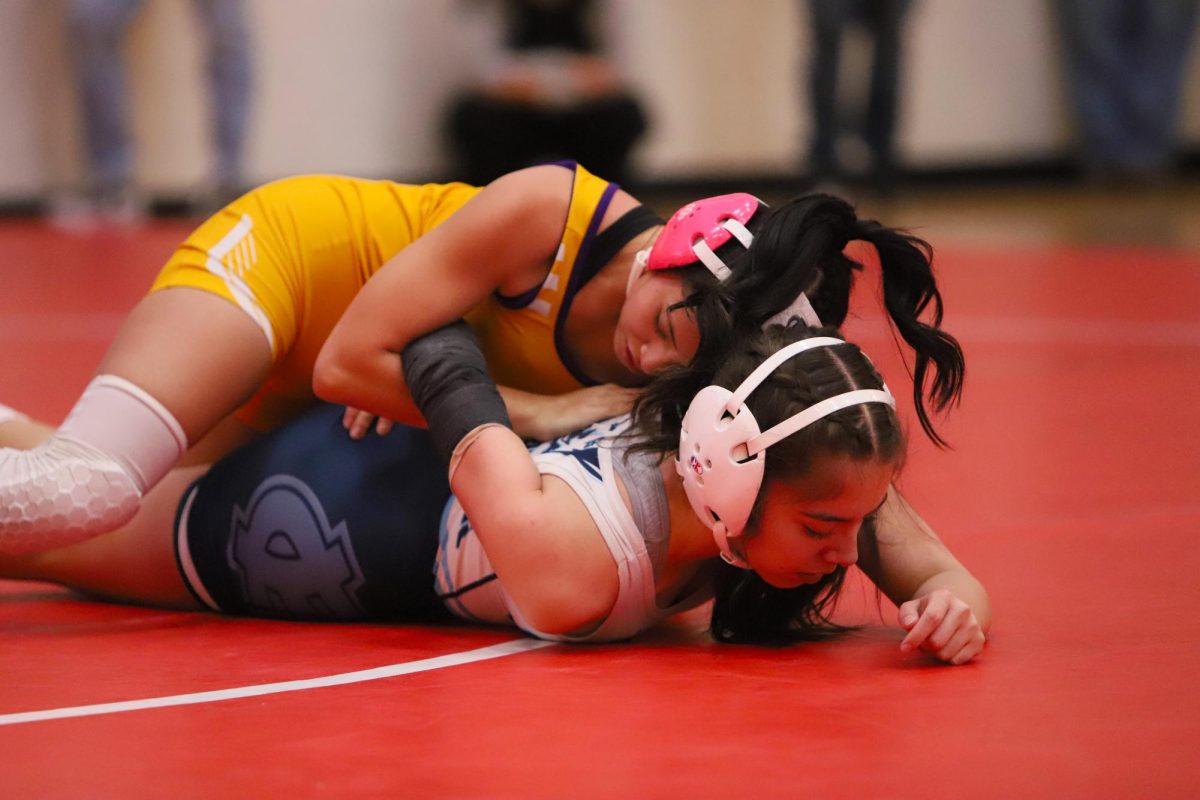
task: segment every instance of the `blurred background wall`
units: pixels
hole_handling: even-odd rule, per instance
[[[412,181],[453,177],[440,121],[449,98],[470,77],[488,19],[462,0],[249,0],[257,69],[245,176],[251,184],[299,172],[329,171]],[[644,99],[652,124],[635,157],[638,176],[649,182],[785,176],[801,172],[810,123],[807,110],[807,16],[798,0],[610,0],[606,22],[612,55]],[[910,14],[901,95],[899,156],[912,170],[966,170],[1048,162],[1067,157],[1074,140],[1058,40],[1045,0],[917,0]],[[78,179],[82,168],[78,114],[69,74],[60,0],[0,0],[0,203],[35,200]],[[203,49],[188,0],[148,0],[126,43],[130,69],[137,182],[149,194],[185,194],[201,180],[209,164],[208,103],[201,65]],[[1200,150],[1200,57],[1189,63],[1179,132],[1185,151]]]

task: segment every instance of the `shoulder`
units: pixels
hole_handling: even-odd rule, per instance
[[[517,213],[538,214],[558,212],[559,225],[571,202],[574,171],[556,165],[543,165],[520,170],[501,176],[484,188],[479,197],[505,206]],[[538,217],[530,217],[527,221],[533,223],[537,222]]]
[[[591,174],[582,169],[571,169],[555,163],[527,168],[503,175],[487,186],[481,194],[496,198],[522,213],[558,214],[560,227],[575,197],[576,181],[582,178],[593,187],[592,191],[599,197],[598,187],[609,185],[607,181]],[[618,186],[607,207],[602,228],[641,203],[626,191]]]

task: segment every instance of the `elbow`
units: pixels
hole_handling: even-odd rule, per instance
[[[617,585],[606,580],[589,589],[576,580],[554,582],[538,587],[537,591],[520,599],[518,606],[527,624],[538,632],[555,636],[584,633],[593,629],[603,622],[611,612],[616,602]]]
[[[352,372],[347,367],[346,362],[337,349],[326,343],[319,353],[313,367],[312,382],[312,390],[317,397],[326,402],[355,405],[351,398]]]
[[[553,598],[548,595],[541,598],[527,598],[518,606],[527,625],[539,633],[555,636],[566,635],[586,629],[594,624],[596,620],[585,614],[581,614],[572,607],[572,598]]]

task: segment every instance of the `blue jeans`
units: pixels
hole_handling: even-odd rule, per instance
[[[1159,170],[1169,165],[1188,49],[1194,37],[1199,0],[1052,0],[1063,38],[1068,78],[1081,131],[1087,165],[1095,171],[1124,170]]]
[[[142,0],[70,0],[67,12],[68,30],[75,74],[81,95],[86,148],[94,188],[100,192],[118,191],[129,184],[132,172],[132,156],[128,125],[128,92],[124,64],[119,50]],[[235,184],[240,181],[251,79],[250,44],[243,0],[193,0],[193,5],[206,34],[208,50],[207,69],[212,94],[216,164],[213,177],[218,184]]]
[[[809,0],[811,14],[813,55],[809,73],[814,126],[814,133],[810,149],[811,167],[816,173],[837,173],[836,143],[845,121],[839,115],[836,103],[842,38],[846,28],[852,24],[862,25],[872,36],[873,50],[869,92],[862,134],[871,152],[876,172],[890,172],[893,166],[903,19],[909,5],[908,0]]]

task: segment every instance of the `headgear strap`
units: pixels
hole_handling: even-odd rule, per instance
[[[800,292],[792,303],[787,307],[767,320],[763,326],[764,331],[768,326],[776,324],[786,326],[793,318],[798,317],[810,328],[818,328],[824,326],[804,292]]]

